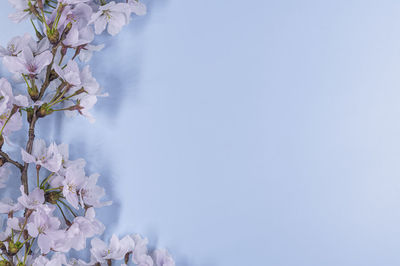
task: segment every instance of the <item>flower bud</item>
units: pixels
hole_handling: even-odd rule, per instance
[[[31,123],[33,119],[33,115],[34,111],[33,108],[29,107],[31,108],[27,108],[26,110],[27,114],[27,120],[30,124]]]
[[[28,239],[29,235],[28,230],[24,230],[23,233],[24,239]],[[28,255],[32,254],[32,250],[30,250],[28,254],[30,254]]]
[[[18,252],[20,248],[19,248],[11,241],[9,242],[8,253],[12,256],[13,256],[18,253]]]
[[[54,45],[58,43],[59,39],[59,31],[57,29],[49,28],[47,30],[47,36],[50,42],[50,43]]]
[[[64,40],[65,39],[67,34],[68,34],[72,27],[72,23],[70,21],[65,27],[63,31],[61,36],[61,40]]]
[[[16,248],[18,248],[18,250],[22,248],[23,247],[23,243],[22,243],[19,241],[18,240],[15,244]]]
[[[56,191],[52,191],[50,192],[46,192],[45,195],[45,201],[50,203],[52,204],[56,204],[57,202],[61,197],[62,196],[60,192]]]
[[[66,26],[66,34],[68,34],[68,33],[71,29],[72,28],[72,24],[70,21]]]
[[[68,47],[63,45],[60,52],[61,52],[61,55],[64,56],[67,54]]]
[[[52,69],[49,76],[49,80],[50,82],[58,78],[59,77],[57,73],[56,73],[54,69]]]
[[[44,117],[54,112],[53,110],[49,108],[47,104],[46,103],[44,104],[38,109],[37,113],[36,113],[38,117]]]
[[[32,100],[35,101],[37,100],[39,96],[39,92],[36,86],[31,87],[33,88],[28,88],[28,92]]]
[[[44,37],[40,32],[35,29],[36,37],[40,40],[42,40]]]
[[[36,17],[40,17],[40,15],[36,9],[37,8],[33,5],[32,4],[30,0],[28,3],[29,11],[35,15]]]
[[[9,261],[3,260],[1,261],[0,262],[0,266],[11,266],[12,265]]]

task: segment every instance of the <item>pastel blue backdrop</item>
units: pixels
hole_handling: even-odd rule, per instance
[[[255,265],[288,266],[400,266],[400,5],[399,1],[345,0],[332,1],[310,0],[203,1],[147,0],[149,15],[134,20],[117,38],[103,37],[106,48],[95,56],[91,64],[95,75],[110,96],[99,100],[94,112],[98,122],[92,125],[82,118],[44,121],[38,134],[69,143],[74,157],[84,157],[89,161],[88,172],[101,172],[104,184],[115,202],[114,206],[101,210],[99,214],[110,227],[106,239],[114,231],[119,234],[135,232],[148,236],[152,245],[167,247],[176,259],[178,266],[212,266]],[[30,30],[29,24],[13,25],[5,16],[12,10],[5,0],[1,5],[1,44],[5,45],[10,37]]]

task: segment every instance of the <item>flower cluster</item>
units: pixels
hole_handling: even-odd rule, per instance
[[[96,218],[96,209],[111,205],[111,201],[104,201],[105,189],[98,185],[99,174],[87,175],[85,169],[86,161],[82,159],[70,159],[67,144],[47,143],[42,139],[35,138],[35,127],[40,120],[56,112],[63,112],[68,116],[80,114],[93,123],[94,119],[90,112],[100,96],[105,96],[87,64],[93,52],[102,50],[103,45],[94,45],[95,36],[106,31],[113,36],[120,32],[123,26],[129,23],[131,15],[145,15],[146,6],[135,0],[120,2],[101,0],[8,0],[17,11],[8,17],[16,23],[29,19],[34,28],[35,36],[27,34],[12,38],[5,48],[0,45],[0,57],[5,67],[12,75],[12,84],[6,78],[0,78],[0,189],[6,187],[14,166],[20,171],[21,185],[17,197],[0,199],[0,266],[5,265],[111,265],[115,260],[125,265],[131,264],[143,266],[169,266],[176,265],[166,249],[157,249],[150,252],[147,247],[148,240],[138,235],[128,235],[120,239],[114,234],[107,243],[99,238],[105,230],[105,226]],[[22,129],[24,120],[28,125],[28,141],[20,150],[22,161],[14,160],[2,148],[11,143],[10,137],[14,132]],[[70,250],[80,251],[90,248],[90,262],[72,256]],[[26,90],[16,94],[20,85],[26,86]]]

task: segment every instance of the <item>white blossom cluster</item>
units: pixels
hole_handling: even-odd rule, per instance
[[[9,0],[16,11],[8,17],[14,22],[31,21],[37,36],[26,35],[13,37],[5,47],[0,46],[0,56],[5,67],[13,76],[13,87],[6,78],[0,78],[0,189],[7,187],[7,181],[13,172],[11,168],[16,167],[20,172],[21,183],[20,190],[13,199],[5,198],[0,199],[0,266],[13,265],[45,265],[49,266],[66,265],[111,265],[116,262],[122,265],[159,266],[171,266],[176,265],[166,249],[157,249],[151,252],[147,249],[148,240],[138,235],[128,235],[120,239],[114,234],[108,243],[99,238],[106,228],[96,217],[95,209],[109,206],[112,202],[102,201],[106,191],[97,184],[99,174],[86,175],[84,159],[70,160],[67,144],[46,143],[44,139],[36,138],[34,133],[37,122],[55,112],[63,112],[67,115],[81,114],[94,122],[90,111],[96,103],[99,96],[105,96],[87,64],[94,51],[100,51],[104,45],[93,45],[95,35],[102,34],[105,30],[112,36],[116,35],[130,20],[131,15],[145,15],[146,6],[135,0],[120,2],[101,0]],[[16,131],[22,129],[24,121],[29,125],[27,145],[20,145],[22,162],[12,158],[3,150],[3,146],[10,145],[10,136]],[[71,250],[80,251],[90,248],[90,262],[71,256]],[[19,84],[25,85],[25,89],[17,94]]]

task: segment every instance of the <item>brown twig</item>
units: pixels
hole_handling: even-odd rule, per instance
[[[51,81],[50,80],[50,76],[51,72],[54,62],[55,56],[57,52],[57,49],[62,45],[62,41],[66,38],[66,36],[70,30],[71,29],[71,25],[67,25],[64,29],[61,35],[60,39],[57,44],[53,46],[52,51],[53,57],[51,63],[47,66],[46,73],[46,77],[44,82],[41,87],[39,94],[38,100],[40,100],[43,96],[45,92]]]
[[[38,108],[36,105],[33,112],[32,118],[29,123],[29,136],[26,148],[27,153],[31,153],[32,152],[34,137],[35,139],[35,125],[37,121],[38,118],[36,113]],[[29,193],[28,186],[28,174],[27,176],[29,163],[25,162],[23,168],[21,176],[21,182],[24,187],[24,191],[27,195]]]
[[[46,77],[44,82],[41,87],[39,94],[38,100],[40,100],[43,96],[46,90],[50,83],[50,76],[51,72],[55,57],[55,55],[57,51],[58,45],[54,47],[53,46],[52,53],[53,55],[51,63],[47,66],[46,73]]]
[[[22,165],[18,162],[11,159],[8,154],[3,151],[0,150],[0,155],[5,161],[6,162],[10,163],[14,165],[22,171],[23,169],[23,165]]]

